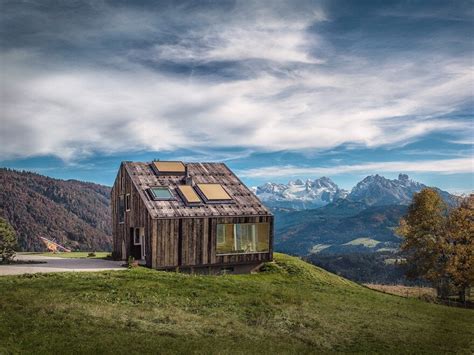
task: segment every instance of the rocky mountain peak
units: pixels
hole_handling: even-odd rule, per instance
[[[300,179],[296,179],[295,181],[291,181],[287,184],[298,185],[305,185],[305,182],[304,181]]]
[[[406,174],[399,174],[398,179],[400,181],[409,181],[409,176]]]
[[[298,209],[313,208],[322,206],[327,204],[338,198],[346,197],[347,191],[341,189],[330,179],[326,177],[313,180],[309,179],[305,181],[298,179],[290,181],[286,184],[272,183],[267,183],[256,188],[256,195],[269,206],[289,207]]]
[[[298,209],[303,209],[321,207],[338,199],[342,199],[346,198],[351,201],[363,203],[367,205],[408,205],[411,201],[414,194],[420,191],[428,186],[412,180],[405,174],[399,174],[397,179],[388,179],[378,174],[374,174],[366,177],[356,184],[350,193],[340,188],[329,177],[323,177],[313,180],[307,179],[304,183],[302,179],[297,179],[286,184],[268,183],[258,187],[255,190],[258,197],[270,207],[288,207]],[[444,191],[437,189],[445,201],[452,205],[456,203],[456,197]]]

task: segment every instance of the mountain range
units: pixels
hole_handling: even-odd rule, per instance
[[[428,186],[412,180],[406,174],[400,174],[397,179],[391,180],[379,175],[368,176],[354,186],[351,191],[342,190],[330,179],[325,177],[314,180],[299,180],[291,181],[287,184],[268,183],[253,189],[263,202],[270,207],[275,215],[275,250],[303,256],[310,254],[329,253],[334,254],[361,253],[380,251],[396,251],[401,241],[394,232],[400,220],[406,212],[414,194]],[[449,206],[455,206],[460,198],[434,187]]]
[[[324,177],[314,180],[308,179],[304,181],[300,179],[288,182],[288,184],[275,183],[269,182],[253,189],[256,194],[268,207],[285,207],[295,209],[304,209],[321,207],[337,199],[347,197],[348,191],[339,188],[330,178]]]
[[[341,188],[328,177],[324,177],[313,180],[309,179],[305,181],[298,179],[293,181],[289,181],[288,184],[274,183],[269,182],[263,185],[254,188],[255,193],[266,205],[272,208],[288,208],[296,210],[310,209],[324,206],[339,199],[346,199],[355,202],[362,202],[369,206],[400,205],[408,205],[411,201],[414,194],[420,191],[428,186],[412,180],[406,174],[400,174],[398,178],[391,180],[379,175],[374,175],[368,176],[354,186],[350,192]],[[455,205],[457,201],[457,197],[452,195],[445,191],[435,188],[449,205]]]

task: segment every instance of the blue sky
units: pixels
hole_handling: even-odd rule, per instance
[[[342,187],[350,188],[364,176],[377,173],[392,178],[403,172],[420,181],[453,192],[468,192],[474,190],[473,136],[474,81],[473,66],[474,4],[470,1],[218,1],[94,1],[81,2],[3,1],[1,16],[1,62],[2,84],[0,166],[29,170],[56,177],[93,181],[111,185],[121,160],[179,159],[186,161],[225,161],[249,186],[269,181],[285,182],[291,179],[329,176]]]

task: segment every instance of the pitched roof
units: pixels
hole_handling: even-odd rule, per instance
[[[216,201],[194,205],[187,204],[178,191],[178,186],[185,185],[185,177],[177,175],[158,175],[152,170],[151,163],[135,162],[123,162],[124,166],[131,178],[152,218],[200,217],[227,216],[240,216],[271,215],[270,211],[265,207],[252,191],[248,189],[224,163],[186,163],[187,176],[192,178],[193,184],[221,184],[232,199],[232,201]],[[162,200],[154,201],[146,191],[151,187],[158,187],[164,186],[169,188],[174,198],[172,201]]]

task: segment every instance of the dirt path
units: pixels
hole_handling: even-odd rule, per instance
[[[30,273],[66,272],[102,271],[107,270],[124,270],[123,261],[114,261],[98,259],[81,259],[67,258],[53,257],[34,255],[17,255],[17,260],[29,260],[41,262],[45,262],[47,263],[31,264],[0,265],[0,276],[9,275],[16,275]]]

